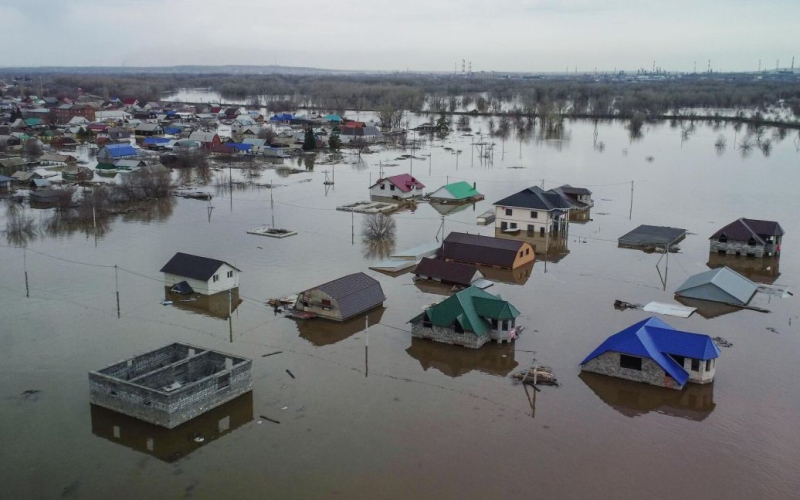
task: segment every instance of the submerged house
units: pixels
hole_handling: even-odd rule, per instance
[[[443,284],[467,287],[484,276],[477,268],[471,265],[455,262],[449,262],[441,259],[423,258],[415,268],[414,272],[416,279],[437,281]]]
[[[391,198],[409,199],[416,197],[421,197],[423,194],[422,190],[426,186],[409,174],[399,174],[401,175],[392,176],[378,179],[378,181],[370,187],[370,194],[373,196]]]
[[[754,257],[758,258],[780,256],[780,247],[784,231],[780,224],[774,221],[741,218],[722,228],[710,237],[710,252],[714,253],[730,255]]]
[[[437,304],[431,306],[408,322],[412,324],[412,336],[450,344],[460,345],[471,348],[478,348],[491,340],[499,342],[509,342],[517,337],[519,330],[516,326],[516,318],[521,314],[513,305],[499,297],[488,293],[476,287],[469,287]]]
[[[386,298],[378,281],[363,273],[358,273],[348,275],[307,290],[299,294],[295,307],[297,310],[312,313],[319,317],[337,321],[343,321],[382,305]]]
[[[102,369],[89,372],[90,403],[163,427],[171,429],[235,398],[250,391],[252,387],[252,360],[181,343],[174,343],[159,349],[115,363]]]
[[[586,211],[593,207],[592,193],[588,188],[574,187],[567,184],[549,190],[557,194],[570,205],[572,210],[577,211]]]
[[[115,160],[132,157],[137,155],[137,152],[135,148],[129,144],[107,144],[98,150],[96,157],[97,157],[98,162],[109,163]]]
[[[741,306],[748,304],[757,291],[757,285],[745,277],[727,267],[720,267],[692,276],[676,289],[675,295],[682,298],[703,300]]]
[[[468,182],[460,181],[459,182],[448,184],[440,188],[429,195],[429,199],[433,202],[440,203],[465,203],[482,200],[485,197],[477,191],[475,182],[471,186]]]
[[[534,261],[535,256],[533,249],[530,244],[522,241],[504,239],[467,233],[451,232],[443,242],[440,255],[443,260],[510,269],[515,269]]]
[[[543,236],[548,233],[557,233],[566,231],[568,223],[569,211],[573,206],[555,192],[543,190],[537,186],[533,186],[498,201],[494,203],[495,211],[495,227],[503,231],[517,231],[526,230],[528,237],[537,234]]]
[[[581,370],[678,390],[682,389],[687,382],[705,384],[713,382],[716,366],[716,359],[720,354],[720,350],[708,335],[679,331],[654,316],[635,324],[608,338],[581,362]]]
[[[177,293],[189,293],[193,292],[205,295],[211,295],[234,288],[239,286],[239,269],[223,261],[215,259],[178,252],[160,270],[164,275],[165,285],[175,288]]]

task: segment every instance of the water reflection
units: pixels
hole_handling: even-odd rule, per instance
[[[349,320],[342,322],[331,321],[322,319],[298,320],[295,322],[298,330],[299,336],[316,347],[336,344],[366,329],[368,319],[369,325],[374,325],[380,323],[386,308],[380,306],[366,314],[360,315]]]
[[[237,398],[213,409],[171,430],[95,405],[90,405],[92,433],[96,436],[146,454],[168,463],[174,462],[190,454],[208,443],[228,434],[253,420],[253,396],[251,391]]]
[[[587,372],[581,372],[579,377],[603,402],[623,415],[632,418],[653,412],[695,421],[702,421],[714,411],[713,384],[687,384],[684,389],[679,391]]]
[[[430,206],[436,210],[440,215],[445,216],[451,215],[456,213],[461,212],[470,208],[475,211],[476,207],[476,203],[456,204],[450,204],[430,203]]]
[[[685,306],[689,307],[696,308],[696,313],[707,319],[711,319],[735,312],[741,311],[742,309],[721,303],[717,302],[695,299],[675,296],[675,300]]]
[[[407,354],[418,361],[425,371],[432,367],[447,376],[455,378],[476,370],[487,374],[505,377],[519,365],[515,360],[515,353],[513,344],[506,344],[488,343],[479,349],[466,349],[461,346],[455,346],[418,338],[412,337],[410,347],[405,350]]]
[[[531,262],[513,270],[477,265],[478,270],[483,274],[485,278],[491,281],[515,285],[524,285],[531,276],[535,262]]]
[[[569,254],[569,250],[568,245],[569,239],[566,232],[559,234],[551,234],[548,236],[543,236],[539,234],[520,231],[515,234],[505,232],[499,228],[495,228],[495,237],[523,241],[532,245],[535,255],[536,261],[546,261],[552,263],[557,263]]]
[[[773,284],[780,276],[780,257],[766,258],[755,258],[741,257],[733,255],[722,255],[715,253],[710,253],[707,265],[709,268],[714,269],[721,267],[728,267],[738,272],[753,281],[766,284]]]
[[[192,313],[199,314],[214,318],[226,320],[230,317],[230,313],[236,310],[243,301],[239,295],[239,288],[237,287],[230,290],[221,292],[211,295],[204,295],[196,293],[187,295],[183,295],[171,292],[171,286],[164,286],[164,299],[173,302],[172,306]]]

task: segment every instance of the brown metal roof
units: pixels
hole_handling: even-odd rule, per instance
[[[729,240],[740,241],[747,241],[752,237],[763,244],[763,238],[773,236],[783,236],[784,232],[780,224],[774,221],[758,220],[754,219],[740,218],[724,227],[712,235],[709,239],[717,239],[724,234]]]
[[[445,283],[467,286],[469,286],[478,271],[476,267],[466,264],[445,261],[437,259],[423,258],[417,266],[414,273],[418,276],[440,280]]]
[[[442,258],[487,265],[512,268],[518,252],[526,243],[520,241],[463,233],[451,232],[444,241],[442,247]]]

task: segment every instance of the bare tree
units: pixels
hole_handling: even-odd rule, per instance
[[[370,214],[363,219],[361,233],[365,242],[387,241],[395,239],[396,229],[396,223],[392,216],[380,213],[376,214]]]

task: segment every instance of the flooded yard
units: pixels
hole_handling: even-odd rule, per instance
[[[777,220],[786,231],[780,262],[747,263],[746,274],[756,281],[800,290],[800,156],[793,131],[781,139],[776,133],[768,150],[738,147],[746,130],[697,124],[692,131],[666,123],[646,125],[634,141],[622,122],[566,121],[563,133],[485,138],[494,149],[472,147],[480,138],[453,131],[443,140],[416,135],[422,146],[415,150],[382,150],[336,165],[297,159],[285,161],[301,173],[265,168],[253,181],[274,187],[227,189],[228,169],[215,170],[204,189],[215,194],[211,202],[177,197],[107,221],[97,235],[90,226],[40,231],[23,250],[10,238],[0,240],[0,364],[0,454],[5,497],[12,498],[320,498],[490,498],[532,496],[555,498],[671,498],[677,495],[705,498],[791,498],[800,489],[800,389],[800,309],[796,298],[757,294],[752,304],[772,311],[767,314],[750,310],[699,311],[688,318],[661,317],[677,329],[723,337],[733,345],[722,350],[714,383],[677,392],[580,372],[578,363],[608,336],[649,316],[641,310],[615,310],[615,299],[633,303],[672,302],[676,286],[720,259],[709,255],[709,235],[738,217]],[[475,219],[500,199],[534,184],[551,188],[565,184],[589,188],[596,203],[587,220],[572,222],[563,241],[537,241],[534,266],[486,276],[497,282],[487,290],[510,301],[521,311],[522,336],[512,345],[488,345],[476,351],[411,338],[409,320],[447,291],[413,283],[409,273],[392,276],[367,269],[391,253],[440,240],[451,231],[495,235],[494,226],[478,226]],[[252,359],[253,394],[229,403],[171,433],[89,405],[88,372],[173,342],[187,343]],[[382,168],[386,176],[410,172],[431,192],[451,181],[473,182],[486,199],[457,209],[422,203],[396,214],[396,239],[381,249],[361,241],[362,214],[335,210],[366,199]],[[287,319],[264,304],[267,299],[294,293],[360,270],[379,281],[387,298],[383,308],[343,323]],[[161,303],[169,296],[158,270],[178,251],[222,259],[241,270],[238,300],[214,296],[203,303]],[[670,259],[665,290],[657,267],[661,254],[618,248],[616,239],[642,224],[678,227],[690,231]],[[535,363],[551,366],[561,385],[532,393],[509,376]],[[298,232],[287,239],[247,234],[247,230],[274,223],[275,227]],[[23,208],[39,225],[46,228],[51,211]],[[472,131],[489,131],[488,119],[473,118]],[[721,133],[728,147],[714,147]],[[0,228],[6,227],[8,213],[0,214]]]

